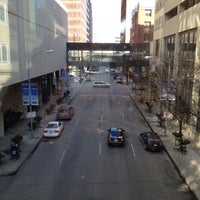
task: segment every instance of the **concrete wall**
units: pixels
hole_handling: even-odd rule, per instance
[[[10,109],[22,112],[28,108],[22,105],[22,99],[21,82],[27,82],[28,78],[35,80],[40,80],[42,76],[46,76],[66,67],[66,44],[68,37],[68,15],[65,6],[58,0],[47,0],[43,1],[39,0],[25,0],[15,1],[1,0],[0,1],[1,10],[3,8],[4,12],[4,16],[0,15],[0,96],[0,138],[4,133],[4,121],[3,116],[8,109]],[[53,52],[48,53],[44,50],[53,50]],[[43,94],[39,94],[41,98]],[[11,101],[13,103],[6,103]],[[13,95],[12,99],[9,98]],[[14,94],[18,91],[16,95]]]
[[[23,81],[27,79],[27,64],[29,61],[30,73],[30,78],[36,77],[62,68],[66,66],[66,52],[67,30],[67,12],[57,4],[54,0],[42,1],[21,0],[19,1],[13,1],[7,5],[8,11],[8,24],[3,26],[7,29],[2,29],[5,33],[0,35],[0,42],[5,39],[9,47],[8,50],[10,60],[6,63],[0,63],[1,68],[0,71],[0,80],[1,87],[8,86]],[[43,52],[46,49],[53,49],[54,53],[50,55]]]

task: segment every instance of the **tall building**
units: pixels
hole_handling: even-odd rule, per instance
[[[90,0],[62,0],[68,11],[68,42],[92,42],[92,8]]]
[[[53,92],[55,84],[57,83],[60,70],[66,67],[66,52],[67,30],[67,11],[63,4],[58,0],[52,0],[44,1],[36,0],[16,1],[0,0],[0,72],[0,136],[4,135],[4,131],[16,121],[26,116],[30,102],[30,97],[26,101],[24,100],[27,96],[27,85],[30,81],[31,88],[34,83],[37,93],[37,102],[31,104],[35,111],[39,106],[48,102]]]
[[[190,119],[192,123],[197,122],[197,126],[199,126],[200,113],[199,80],[199,76],[200,72],[199,68],[200,46],[199,40],[200,36],[200,20],[199,22],[200,14],[200,0],[183,0],[185,1],[175,0],[171,1],[167,0],[156,0],[155,20],[154,37],[151,49],[151,54],[157,57],[159,61],[159,66],[162,67],[163,77],[164,80],[169,82],[173,78],[176,82],[176,89],[175,94],[176,96],[175,107],[181,112],[177,115],[183,116],[183,119],[187,121]],[[200,127],[197,127],[199,132]]]
[[[135,4],[134,0],[121,0],[121,32],[120,36],[121,38],[121,43],[130,43],[130,37],[131,23],[132,15],[132,11],[134,8]]]
[[[150,43],[153,39],[154,22],[155,12],[155,6],[154,1],[151,1],[147,3],[145,2],[138,3],[137,7],[132,11],[132,25],[131,29],[130,42],[132,44],[137,43],[144,44],[142,43],[149,44],[150,47]],[[149,48],[148,45],[144,45],[148,47],[148,49],[142,49],[144,50],[148,52],[149,52]]]

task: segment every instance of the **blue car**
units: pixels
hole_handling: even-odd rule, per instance
[[[108,129],[108,131],[107,144],[111,146],[112,145],[120,146],[124,146],[125,142],[125,138],[124,136],[125,130],[121,128],[111,127],[113,128]]]

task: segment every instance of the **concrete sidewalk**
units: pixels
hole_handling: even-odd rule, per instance
[[[28,126],[29,119],[24,119],[22,120],[18,123],[11,129],[10,134],[6,134],[4,137],[0,138],[0,151],[3,155],[4,156],[0,164],[0,176],[6,176],[15,174],[23,164],[27,158],[29,158],[36,148],[43,136],[43,130],[48,122],[50,121],[54,121],[56,118],[56,114],[57,110],[60,105],[57,104],[56,101],[60,95],[56,96],[53,96],[49,102],[48,103],[48,104],[40,108],[37,114],[38,116],[42,116],[43,118],[37,128],[31,132],[30,128]],[[23,140],[20,143],[20,157],[17,159],[11,159],[10,151],[11,147],[11,138],[17,135],[19,135],[23,136]],[[69,104],[74,98],[78,90],[79,85],[75,85],[74,87],[73,85],[73,92],[70,96],[63,100],[63,103]],[[48,115],[45,112],[45,108],[47,108],[50,104],[54,104],[56,105],[52,112]]]
[[[186,154],[181,153],[175,144],[175,138],[172,133],[178,130],[178,126],[174,124],[174,121],[168,121],[168,127],[167,134],[164,134],[164,133],[163,129],[159,126],[158,121],[156,114],[160,112],[160,110],[159,105],[153,107],[153,111],[152,113],[148,113],[146,104],[145,103],[141,103],[139,102],[137,97],[137,93],[132,90],[130,96],[138,109],[143,116],[150,129],[157,133],[160,137],[165,146],[167,154],[174,165],[179,174],[186,183],[191,190],[193,192],[197,199],[200,199],[200,155],[199,151],[192,143],[187,145],[187,150]]]
[[[41,121],[41,122],[35,130],[31,133],[30,129],[28,126],[29,119],[24,119],[14,126],[10,132],[10,134],[6,134],[3,138],[0,138],[0,152],[3,152],[4,157],[1,162],[0,167],[0,175],[2,176],[11,175],[17,172],[17,171],[21,166],[28,156],[32,155],[31,154],[35,149],[39,143],[42,137],[44,127],[45,127],[48,121],[55,120],[56,114],[56,110],[58,106],[57,104],[56,106],[50,115],[45,116]],[[10,151],[11,145],[11,141],[12,137],[17,135],[19,135],[23,136],[23,140],[20,143],[20,157],[17,159],[11,159]],[[44,112],[46,106],[42,108],[41,108],[39,112]],[[53,97],[50,103],[54,102],[54,98]]]

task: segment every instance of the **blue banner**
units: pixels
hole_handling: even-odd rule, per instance
[[[22,83],[22,100],[23,105],[39,105],[38,92],[38,87],[37,83],[30,83],[30,90],[31,92],[29,96],[29,83]]]

